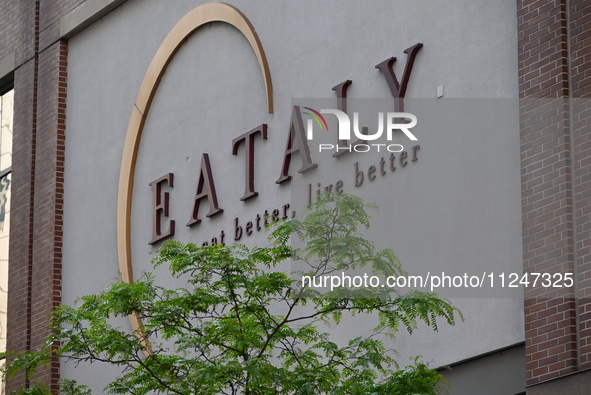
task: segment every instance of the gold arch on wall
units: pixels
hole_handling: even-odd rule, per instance
[[[147,116],[153,99],[166,68],[184,42],[197,30],[203,25],[213,22],[223,22],[234,26],[245,36],[256,55],[264,80],[267,99],[268,113],[273,114],[273,96],[271,78],[267,61],[264,50],[258,36],[249,20],[237,9],[227,4],[221,3],[208,3],[196,7],[179,20],[162,42],[151,62],[145,75],[134,104],[127,131],[121,165],[118,198],[117,225],[118,253],[120,271],[122,280],[129,283],[133,282],[130,234],[131,209],[135,169],[139,145]],[[141,329],[142,323],[138,314],[130,316],[131,325],[134,330]]]

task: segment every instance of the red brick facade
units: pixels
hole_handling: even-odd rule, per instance
[[[61,302],[61,258],[65,137],[65,118],[67,71],[67,42],[59,41],[59,18],[82,0],[68,2],[42,1],[15,1],[3,2],[0,6],[0,33],[2,40],[0,47],[0,60],[12,52],[16,54],[13,84],[15,88],[12,187],[11,237],[9,278],[8,325],[7,350],[34,350],[41,345],[47,332],[41,328],[46,328],[53,308]],[[31,379],[49,384],[52,391],[57,391],[57,382],[59,378],[59,360],[42,369]],[[7,390],[28,386],[28,380],[22,375],[8,382]]]
[[[531,385],[591,368],[591,307],[588,300],[591,295],[591,169],[590,165],[591,143],[591,109],[589,105],[591,94],[591,2],[587,0],[521,0],[517,2],[518,31],[521,147],[524,272],[573,273],[575,277],[574,286],[570,288],[530,288],[525,291],[525,318],[527,366],[527,382]]]
[[[573,116],[572,123],[574,147],[574,160],[575,206],[576,225],[575,234],[576,239],[579,295],[579,301],[578,312],[580,319],[579,325],[580,369],[591,369],[591,363],[591,158],[591,1],[585,0],[571,0],[569,4],[570,59],[572,110]]]

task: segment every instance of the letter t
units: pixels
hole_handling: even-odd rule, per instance
[[[255,136],[259,133],[261,134],[263,139],[267,140],[267,124],[261,124],[255,128],[239,136],[232,141],[232,154],[237,155],[239,146],[244,140],[246,153],[245,158],[245,191],[240,200],[244,201],[251,198],[258,196],[258,192],[255,191],[254,182],[254,163],[255,153],[254,144]]]

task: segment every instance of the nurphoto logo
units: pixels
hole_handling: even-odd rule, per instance
[[[373,143],[369,144],[368,142],[378,140],[386,130],[386,139],[391,142],[395,131],[402,131],[411,141],[418,141],[417,137],[409,130],[417,125],[417,118],[414,114],[406,112],[378,112],[378,128],[375,133],[370,134],[359,125],[359,112],[353,112],[353,123],[349,118],[348,114],[343,111],[335,109],[322,109],[318,111],[308,107],[302,107],[305,109],[304,114],[310,117],[307,121],[306,126],[306,136],[308,140],[312,140],[314,131],[314,122],[318,125],[319,129],[329,131],[328,123],[322,114],[331,114],[335,115],[338,123],[338,139],[344,141],[349,141],[352,134],[360,140],[356,143],[348,146],[343,146],[339,144],[319,144],[319,152],[326,150],[346,150],[358,152],[368,152],[374,150],[378,151],[382,148],[390,152],[400,152],[404,150],[403,146],[399,144],[385,144]]]

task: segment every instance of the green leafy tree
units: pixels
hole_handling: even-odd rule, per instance
[[[273,224],[269,246],[249,248],[243,245],[199,247],[177,241],[165,242],[154,261],[154,265],[168,265],[173,276],[187,279],[187,287],[170,290],[156,284],[154,275],[146,273],[132,284],[117,282],[99,294],[82,297],[76,307],[60,306],[54,314],[53,335],[48,338],[46,349],[37,352],[9,355],[8,374],[24,369],[31,372],[41,363],[57,356],[76,361],[103,362],[121,367],[122,374],[105,387],[107,392],[118,394],[166,393],[171,394],[438,394],[444,389],[442,377],[417,359],[409,366],[400,370],[394,359],[395,354],[384,346],[385,335],[394,336],[402,327],[411,332],[420,322],[437,330],[438,319],[453,325],[459,312],[446,301],[433,294],[416,291],[402,294],[391,288],[337,288],[322,290],[302,286],[302,276],[328,276],[346,271],[365,270],[376,276],[404,275],[400,264],[391,249],[376,250],[373,243],[360,236],[359,229],[370,226],[367,208],[360,199],[349,195],[330,194],[318,199],[304,219],[293,219]],[[345,314],[359,320],[370,314],[377,324],[373,331],[344,342],[336,341],[327,326],[337,326]],[[112,324],[113,317],[123,317],[138,313],[145,325],[134,334]],[[87,394],[89,390],[70,379],[62,382],[62,393]],[[36,387],[27,393],[44,393],[42,388]],[[299,270],[279,270],[291,264]]]

